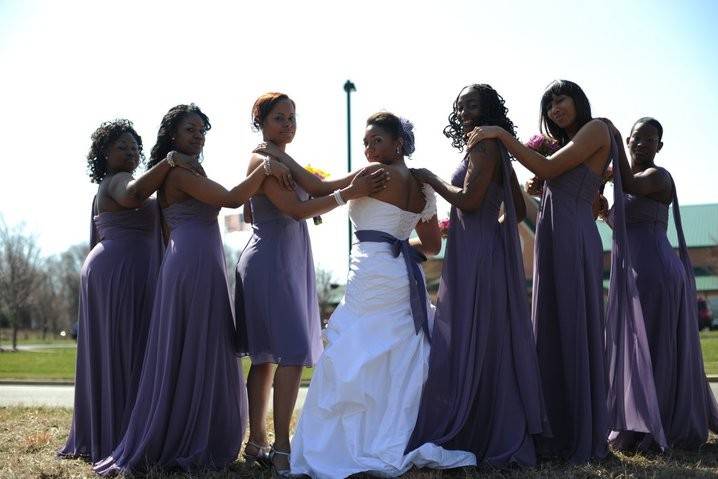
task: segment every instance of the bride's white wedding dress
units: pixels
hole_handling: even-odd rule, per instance
[[[291,469],[293,473],[303,473],[315,478],[341,478],[361,472],[390,477],[401,475],[412,467],[450,468],[476,464],[475,456],[470,452],[445,450],[433,444],[426,444],[405,455],[405,448],[412,433],[418,413],[422,387],[427,375],[430,344],[423,330],[416,332],[410,304],[409,277],[403,255],[394,257],[390,243],[360,242],[353,245],[345,297],[332,315],[325,333],[328,344],[315,368],[301,416],[292,442]],[[413,213],[370,197],[349,201],[349,214],[356,230],[373,230],[387,233],[400,240],[406,240],[420,220],[426,221],[436,214],[435,196],[430,187],[424,186],[426,205],[421,213]],[[428,305],[430,325],[433,317],[432,307]]]

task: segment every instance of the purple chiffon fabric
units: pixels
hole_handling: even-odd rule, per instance
[[[221,239],[217,219],[219,208],[192,199],[166,207],[162,212],[172,231],[161,268],[137,399],[124,437],[111,455],[95,465],[95,472],[105,475],[121,472],[136,472],[155,466],[165,469],[177,469],[188,471],[224,468],[235,460],[239,451],[247,419],[247,394],[238,359],[234,354],[234,325]]]
[[[540,380],[535,345],[528,307],[527,292],[517,228],[517,222],[510,183],[512,170],[506,151],[502,146],[501,184],[491,182],[479,211],[469,213],[452,206],[450,224],[434,322],[428,378],[423,390],[419,415],[407,452],[429,442],[450,449],[472,451],[478,463],[497,465],[512,463],[532,466],[536,461],[533,435],[549,433]],[[469,159],[464,158],[452,178],[452,185],[463,186]],[[506,221],[498,223],[499,209],[503,201]]]
[[[67,457],[83,457],[95,461],[110,454],[124,434],[136,396],[154,297],[155,287],[163,252],[158,203],[153,199],[148,199],[141,208],[116,212],[105,212],[93,217],[91,227],[91,249],[81,269],[74,407],[71,429],[66,444],[58,454]]]

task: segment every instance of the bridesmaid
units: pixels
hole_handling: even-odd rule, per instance
[[[92,135],[92,144],[87,159],[91,181],[99,184],[93,204],[90,245],[92,249],[82,267],[80,288],[79,327],[73,420],[67,443],[59,453],[63,457],[82,457],[95,461],[107,456],[122,438],[135,400],[154,295],[154,288],[163,252],[158,206],[155,200],[147,199],[161,185],[174,163],[170,157],[162,159],[135,180],[133,173],[143,157],[142,141],[129,120],[115,120],[103,123]]]
[[[532,312],[543,391],[553,438],[537,438],[540,453],[559,456],[576,464],[605,457],[608,451],[607,371],[605,362],[604,319],[602,277],[602,245],[593,216],[592,207],[611,154],[611,139],[608,128],[604,122],[592,118],[589,101],[578,84],[559,79],[548,86],[541,100],[541,120],[543,133],[558,141],[563,148],[547,158],[523,145],[509,132],[499,126],[480,126],[472,133],[467,145],[470,149],[480,141],[491,138],[498,138],[516,159],[539,177],[546,180],[536,231]]]
[[[311,246],[305,219],[331,210],[346,201],[368,195],[384,188],[387,177],[383,168],[370,175],[353,175],[334,181],[321,181],[296,163],[285,151],[287,144],[293,140],[296,130],[295,104],[285,93],[266,93],[257,99],[252,110],[253,125],[262,133],[264,143],[250,159],[249,172],[253,171],[268,154],[287,163],[299,185],[294,191],[289,191],[276,180],[267,180],[250,201],[253,224],[253,235],[239,258],[236,273],[236,306],[239,352],[250,357],[252,362],[247,383],[249,398],[249,438],[244,454],[246,460],[268,464],[266,418],[270,388],[274,385],[273,409],[275,436],[272,465],[280,473],[288,472],[289,436],[290,422],[296,400],[303,367],[313,367],[322,351],[320,319]]]
[[[236,459],[243,435],[246,418],[246,390],[233,346],[233,317],[225,271],[224,259],[217,217],[220,207],[238,207],[258,190],[268,173],[287,180],[288,170],[278,162],[266,160],[241,183],[229,191],[205,176],[202,167],[196,162],[192,165],[200,174],[177,168],[171,171],[159,191],[159,201],[171,232],[159,276],[137,398],[125,435],[110,456],[95,465],[95,471],[102,475],[139,471],[152,466],[186,471],[223,468]],[[196,105],[179,105],[169,110],[162,121],[149,166],[157,165],[172,149],[195,158],[201,154],[210,125],[207,117]]]
[[[535,346],[525,290],[525,279],[516,224],[525,217],[525,202],[505,149],[496,139],[479,142],[468,151],[453,175],[451,185],[427,170],[414,170],[414,174],[452,204],[450,224],[434,322],[428,380],[423,388],[421,407],[408,451],[428,442],[449,448],[474,452],[477,462],[498,466],[513,463],[532,466],[537,462],[532,435],[540,434],[548,430],[542,397]],[[473,84],[462,89],[455,102],[444,133],[461,152],[466,145],[466,136],[474,127],[488,125],[501,127],[514,137],[514,125],[508,117],[503,98],[488,84]],[[499,220],[499,210],[503,202],[505,209],[504,217]]]
[[[636,275],[636,281],[645,323],[645,330],[652,368],[646,368],[637,375],[638,379],[651,378],[655,388],[662,427],[668,447],[677,448],[698,448],[707,441],[708,429],[718,432],[718,407],[706,381],[697,324],[696,292],[692,266],[687,251],[683,233],[676,189],[670,174],[666,169],[655,165],[655,155],[661,150],[663,129],[660,123],[653,118],[641,118],[633,126],[627,144],[631,157],[630,166],[622,147],[619,151],[621,177],[625,193],[627,237]],[[624,431],[612,435],[612,446],[624,450],[661,448],[662,442],[651,433]],[[680,259],[673,250],[666,235],[671,201],[679,243]],[[620,132],[610,124],[615,140],[621,142]],[[624,385],[617,376],[612,386],[621,389]]]

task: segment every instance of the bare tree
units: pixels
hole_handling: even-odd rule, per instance
[[[52,260],[48,260],[43,264],[43,268],[38,271],[38,277],[37,286],[34,291],[31,298],[32,324],[32,328],[40,328],[42,332],[42,340],[46,339],[48,331],[58,331],[58,323],[63,311],[63,303],[61,298],[59,284],[53,276]]]
[[[65,328],[70,328],[77,320],[79,308],[80,284],[81,270],[86,257],[89,252],[89,246],[83,243],[70,247],[62,253],[52,262],[51,267],[53,280],[60,295],[60,301],[62,305],[62,317],[60,319]]]
[[[39,250],[33,237],[25,234],[22,227],[11,229],[2,221],[0,225],[0,302],[4,306],[12,331],[12,349],[17,350],[17,333],[23,319],[27,318],[31,297],[38,283],[39,257]]]
[[[321,315],[324,320],[326,315],[327,317],[331,307],[332,290],[337,286],[332,287],[332,276],[331,272],[318,266],[315,271],[316,284],[316,288]]]

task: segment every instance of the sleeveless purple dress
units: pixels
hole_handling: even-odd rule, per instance
[[[502,465],[510,463],[533,465],[536,461],[533,435],[549,432],[541,387],[533,332],[529,314],[525,280],[510,182],[511,168],[507,154],[502,146],[501,185],[491,181],[479,211],[469,213],[452,206],[450,224],[434,322],[428,378],[423,390],[419,416],[407,451],[429,442],[448,448],[474,452],[478,464]],[[453,186],[463,186],[469,159],[464,158],[452,178]],[[498,223],[499,209],[503,201],[506,213],[504,224]]]
[[[155,199],[149,199],[138,209],[102,213],[94,217],[91,229],[91,249],[81,269],[79,312],[79,324],[73,420],[67,443],[59,453],[63,457],[82,457],[96,461],[110,454],[124,434],[135,399],[144,355],[156,283],[163,251],[158,205]]]
[[[224,468],[236,459],[244,432],[247,415],[246,387],[233,348],[234,327],[221,239],[217,219],[219,208],[192,199],[170,205],[163,212],[171,232],[158,283],[144,362],[137,399],[124,437],[109,457],[95,465],[95,472],[104,475],[120,472],[140,471],[152,466],[186,471]]]
[[[646,197],[625,195],[627,237],[636,277],[636,283],[645,324],[645,334],[638,336],[633,342],[650,351],[650,362],[633,375],[632,389],[649,389],[652,400],[649,404],[626,408],[625,416],[628,422],[635,424],[641,422],[634,419],[654,410],[659,411],[658,427],[626,428],[612,435],[612,445],[620,449],[648,449],[655,447],[697,448],[706,442],[709,428],[718,432],[718,407],[706,381],[698,331],[695,281],[683,233],[677,196],[674,185],[673,190],[673,212],[679,243],[679,257],[672,248],[666,234],[669,216],[669,206]],[[622,373],[615,381],[617,389],[628,389]],[[617,355],[619,365],[623,359]]]
[[[257,195],[250,199],[253,221],[253,234],[240,256],[236,270],[235,311],[237,318],[237,344],[240,355],[249,355],[253,364],[270,363],[293,366],[313,366],[322,352],[321,327],[312,251],[306,221],[298,221],[284,214],[265,195]],[[308,200],[308,195],[297,186],[297,193],[302,201]]]
[[[602,180],[583,163],[575,168],[545,182],[541,205],[536,227],[532,311],[543,390],[553,438],[536,438],[540,455],[558,456],[573,463],[581,463],[606,456],[609,427],[607,404],[607,372],[604,335],[605,331],[602,278],[602,245],[592,212],[592,204]]]

